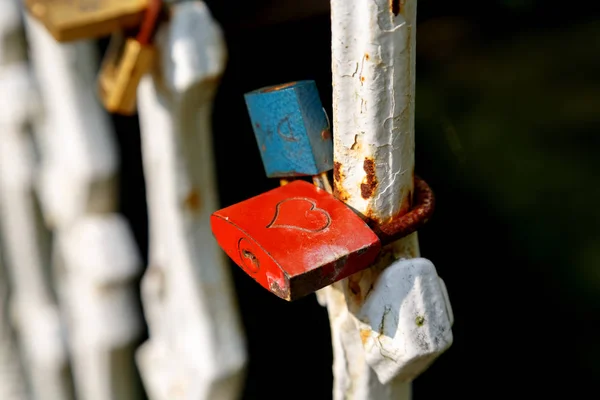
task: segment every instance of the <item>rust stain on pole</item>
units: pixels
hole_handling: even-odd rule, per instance
[[[392,13],[396,16],[400,14],[403,14],[404,10],[405,0],[390,0],[390,9]]]
[[[334,162],[334,167],[333,171],[334,177],[335,182],[340,182],[341,180],[341,163],[337,162]]]
[[[365,329],[361,329],[360,332],[361,342],[362,340],[363,345],[366,344],[367,341],[370,336],[370,332],[372,331]]]
[[[348,280],[348,286],[353,295],[357,297],[358,298],[362,298],[361,287],[360,289],[359,281],[355,280],[353,280],[351,275]]]
[[[433,214],[435,207],[435,197],[433,192],[426,182],[416,176],[414,181],[416,201],[417,207],[410,210],[406,213],[399,214],[391,219],[391,220],[381,224],[371,218],[369,224],[380,238],[383,244],[388,244],[396,241],[399,234],[405,236],[416,231],[427,223]]]
[[[372,197],[377,187],[378,181],[377,183],[375,164],[372,158],[367,157],[364,161],[363,166],[364,171],[366,172],[366,176],[364,181],[361,185],[361,195],[363,199],[368,199]]]
[[[334,196],[345,203],[350,197],[350,195],[344,188],[343,182],[344,176],[341,171],[342,166],[340,162],[334,162],[333,174],[334,178]]]
[[[201,197],[197,189],[194,188],[189,192],[184,201],[185,206],[192,212],[195,213],[199,212],[201,208]]]

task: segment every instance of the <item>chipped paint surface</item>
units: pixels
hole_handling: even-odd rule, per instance
[[[267,271],[266,276],[268,286],[272,292],[276,293],[279,296],[283,298],[289,298],[289,287],[287,283],[283,274],[279,275],[275,275],[268,272]]]
[[[412,203],[414,203],[411,209],[406,212],[395,217],[383,224],[379,225],[372,221],[368,221],[372,224],[373,229],[381,239],[383,245],[389,244],[415,232],[420,228],[425,225],[432,216],[435,206],[435,198],[431,189],[426,182],[415,176],[414,184],[416,189],[414,198]]]
[[[201,194],[199,190],[193,187],[189,192],[184,201],[185,206],[189,211],[193,213],[197,213],[201,211],[202,202],[201,199]]]
[[[0,112],[0,247],[2,251],[0,264],[0,400],[17,400],[49,398],[56,400],[73,400],[70,379],[63,371],[68,370],[70,362],[64,334],[65,328],[48,276],[48,233],[40,214],[38,198],[35,194],[36,168],[34,144],[27,127],[38,114],[31,106],[39,96],[34,87],[34,77],[28,64],[22,57],[26,54],[19,30],[23,28],[16,1],[0,2],[0,102],[3,106]]]
[[[378,181],[376,175],[375,163],[373,159],[369,158],[365,158],[363,165],[363,168],[366,174],[366,175],[361,184],[361,197],[366,200],[372,197],[375,192],[377,188]]]
[[[181,2],[170,7],[172,19],[158,30],[156,38],[160,56],[160,67],[143,78],[138,89],[138,99],[143,161],[149,217],[149,263],[154,267],[148,269],[142,280],[142,299],[150,337],[138,350],[136,358],[148,396],[152,400],[192,399],[201,400],[225,400],[238,398],[243,386],[247,357],[245,341],[227,261],[211,235],[210,214],[218,208],[211,126],[213,100],[227,60],[227,50],[221,29],[203,1]],[[249,258],[250,268],[256,268]]]
[[[415,258],[396,261],[382,272],[371,293],[356,315],[368,362],[377,374],[380,382],[386,384],[392,379],[408,382],[415,378],[432,362],[452,344],[453,338],[451,329],[452,319],[440,281],[432,262],[423,258]],[[369,332],[368,336],[361,332]]]
[[[414,166],[414,120],[416,0],[331,0],[334,158],[334,194],[373,223],[393,227],[412,206]],[[408,285],[402,286],[402,280],[411,274],[405,263],[388,268],[397,259],[410,259],[420,256],[417,233],[412,234],[384,248],[373,266],[350,277],[327,289],[326,301],[331,321],[334,356],[334,399],[368,399],[372,400],[411,399],[410,380],[425,370],[431,361],[445,350],[451,341],[429,333],[435,321],[450,321],[447,299],[440,284],[433,277],[427,291],[411,291]],[[404,286],[415,303],[432,304],[436,306],[418,308],[418,315],[409,312],[412,306],[394,295],[396,289],[401,293]],[[404,327],[405,315],[411,329],[419,329],[414,335],[398,335],[398,326]],[[431,270],[422,269],[423,279],[431,275]]]
[[[394,16],[390,10],[388,1],[380,0],[368,2],[332,0],[333,63],[333,98],[334,158],[338,166],[335,181],[336,192],[347,193],[347,203],[364,214],[371,210],[373,218],[384,221],[398,214],[408,201],[407,197],[412,190],[412,173],[414,162],[414,49],[415,37],[411,33],[416,21],[416,1],[407,0],[403,6],[404,13]]]
[[[118,154],[109,117],[100,105],[93,90],[97,75],[97,56],[93,42],[57,43],[41,25],[28,16],[26,26],[33,70],[38,82],[40,104],[43,108],[43,117],[35,121],[34,129],[41,156],[38,186],[40,205],[45,219],[53,229],[52,260],[46,259],[45,263],[52,264],[56,294],[65,323],[75,391],[75,397],[89,399],[124,398],[139,399],[141,394],[132,380],[116,383],[134,369],[133,359],[126,355],[132,352],[142,333],[143,323],[133,287],[141,271],[140,258],[128,223],[117,211],[117,192]],[[106,361],[118,357],[123,357],[123,362],[112,364]],[[53,393],[43,393],[40,398],[54,398]],[[64,392],[71,392],[70,383]]]

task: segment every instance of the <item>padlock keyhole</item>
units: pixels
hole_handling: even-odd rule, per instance
[[[242,255],[246,258],[250,259],[250,260],[255,267],[257,268],[259,267],[259,263],[258,259],[253,253],[249,251],[244,249],[243,251],[242,249]]]

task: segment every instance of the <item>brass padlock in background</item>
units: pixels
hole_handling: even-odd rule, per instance
[[[96,38],[108,35],[118,30],[136,27],[142,22],[144,11],[148,8],[149,0],[25,0],[24,4],[29,13],[36,19],[41,22],[56,40],[60,42],[67,42],[76,40]]]
[[[151,69],[155,56],[156,50],[151,42],[161,15],[163,2],[159,0],[150,0],[147,10],[138,34],[134,37],[128,36],[122,33],[113,34],[100,69],[98,80],[98,90],[100,98],[105,108],[110,112],[125,115],[133,115],[136,110],[136,94],[138,85],[142,77]]]

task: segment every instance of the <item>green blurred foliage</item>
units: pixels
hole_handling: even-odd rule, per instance
[[[459,253],[479,257],[482,271],[475,271],[476,263],[467,264],[439,263],[442,275],[454,280],[457,319],[455,351],[464,354],[465,348],[489,343],[474,336],[494,333],[494,341],[505,340],[497,355],[508,354],[530,360],[542,376],[551,370],[589,382],[582,372],[600,373],[598,336],[600,325],[600,191],[597,181],[600,176],[600,75],[600,23],[585,16],[577,21],[567,21],[576,11],[557,23],[548,23],[552,18],[526,19],[483,20],[464,16],[440,16],[424,20],[419,27],[416,108],[417,147],[417,171],[427,170],[431,177],[437,175],[440,198],[461,213],[474,211],[479,215],[464,218],[465,227],[458,227],[458,234],[464,237],[463,246],[454,238],[447,239]],[[487,289],[493,296],[481,299],[463,280],[495,280]],[[470,320],[473,311],[495,314],[496,321]],[[530,341],[518,344],[518,327],[526,327]],[[496,302],[495,306],[471,305],[475,302]],[[489,242],[483,251],[471,248]],[[473,206],[459,204],[466,201],[474,202]],[[520,1],[519,10],[527,8]],[[460,216],[451,222],[460,223]]]
[[[600,80],[595,72],[600,70],[600,57],[590,57],[589,38],[600,36],[600,22],[574,26],[570,31],[541,32],[516,36],[483,49],[476,46],[449,56],[432,74],[419,80],[417,98],[417,125],[420,135],[427,135],[427,141],[439,145],[450,171],[472,182],[474,190],[480,190],[493,210],[514,226],[516,237],[527,243],[532,257],[546,261],[553,269],[544,271],[558,281],[569,280],[578,296],[586,296],[587,302],[595,299],[600,288],[600,207],[600,190],[595,183],[600,170],[600,164],[596,162],[600,141]]]

